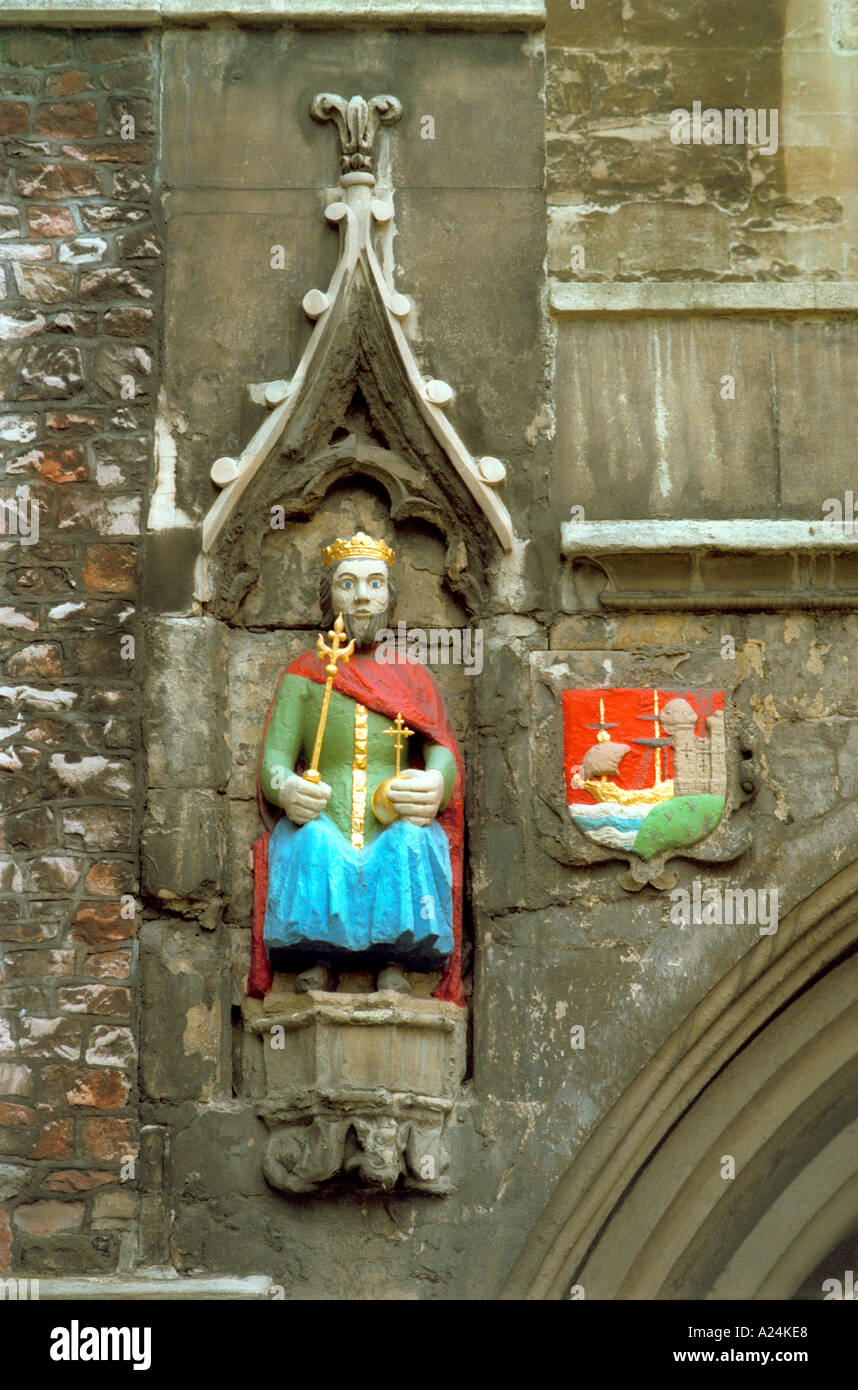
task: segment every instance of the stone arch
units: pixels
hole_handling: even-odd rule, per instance
[[[469,619],[479,619],[487,601],[484,571],[468,563],[467,528],[451,520],[441,500],[431,495],[413,462],[395,451],[368,440],[355,427],[336,430],[334,440],[310,456],[298,480],[269,479],[267,489],[255,509],[256,524],[235,532],[229,552],[229,563],[221,568],[221,582],[207,606],[212,614],[230,623],[241,622],[241,608],[250,591],[260,582],[265,545],[273,538],[266,520],[276,507],[288,522],[313,519],[337,488],[370,486],[385,498],[387,539],[396,545],[395,529],[411,526],[430,530],[444,550],[443,582]]]
[[[556,1189],[508,1277],[501,1298],[554,1299],[566,1297],[572,1284],[582,1285],[587,1299],[790,1298],[828,1253],[858,1224],[858,1005],[858,863],[852,863],[819,888],[785,917],[776,936],[763,939],[725,977],[666,1041],[586,1142]],[[722,1178],[720,1160],[729,1153],[737,1160],[734,1180]]]

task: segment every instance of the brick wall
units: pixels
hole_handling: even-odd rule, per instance
[[[151,447],[160,265],[152,189],[156,149],[152,104],[158,54],[147,33],[0,30],[0,491],[0,1089],[0,1269],[37,1273],[110,1269],[130,1260],[136,1183],[127,1157],[134,1155],[136,1086],[132,994],[137,877],[138,687],[134,645],[139,536]]]

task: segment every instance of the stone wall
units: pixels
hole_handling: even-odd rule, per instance
[[[158,310],[160,302],[153,109],[157,51],[148,33],[3,30],[0,35],[0,272],[3,301],[0,311],[0,450],[4,515],[0,593],[2,744],[0,751],[0,1165],[0,1268],[39,1273],[109,1269],[131,1262],[135,1250],[133,1158],[137,1151],[134,970],[139,808],[139,654],[135,652],[139,535],[151,460]]]
[[[627,891],[616,859],[583,841],[570,822],[563,789],[561,691],[611,684],[726,691],[730,817],[708,859],[676,864],[682,886],[778,887],[782,917],[858,859],[858,719],[853,676],[857,596],[854,555],[764,550],[752,521],[821,518],[824,500],[850,488],[856,430],[855,333],[854,5],[820,0],[675,4],[549,0],[547,30],[419,25],[415,4],[401,26],[306,22],[164,26],[154,31],[0,29],[0,239],[4,498],[23,491],[39,505],[39,541],[3,535],[0,865],[0,1267],[45,1275],[172,1267],[181,1274],[266,1275],[289,1298],[494,1298],[573,1158],[664,1046],[681,1059],[685,1028],[761,943],[756,927],[681,927],[664,893]],[[315,640],[318,549],[351,520],[390,538],[408,566],[399,608],[410,624],[484,627],[483,672],[436,671],[467,754],[469,1071],[449,1128],[455,1194],[286,1198],[263,1179],[259,1047],[242,1018],[251,908],[255,762],[268,699],[282,666]],[[421,371],[455,387],[448,418],[470,447],[509,465],[503,492],[519,542],[511,558],[490,552],[479,613],[445,582],[444,538],[434,526],[394,517],[382,486],[350,475],[273,530],[259,508],[259,565],[234,605],[205,604],[194,581],[215,458],[237,455],[267,413],[255,384],[289,378],[311,333],[301,299],[329,282],[338,240],[322,215],[336,180],[336,137],[308,116],[313,95],[394,92],[405,107],[378,172],[395,193],[395,285],[413,301],[406,330]],[[561,526],[581,522],[742,518],[744,549],[574,557]],[[669,114],[697,102],[779,110],[778,152],[672,143]],[[348,428],[373,433],[367,401],[351,402]]]
[[[618,0],[578,7],[552,0],[548,4],[547,158],[550,269],[559,279],[610,280],[855,279],[856,173],[848,157],[855,84],[855,7],[824,0],[762,0],[750,7],[741,0],[699,0],[680,6],[657,2],[629,6]],[[670,140],[671,112],[692,108],[695,100],[705,108],[777,112],[777,147],[772,154],[747,144],[675,144]],[[570,254],[576,244],[584,248],[583,266]]]

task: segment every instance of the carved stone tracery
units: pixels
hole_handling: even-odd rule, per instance
[[[237,459],[220,458],[213,465],[212,478],[223,489],[205,519],[196,591],[215,615],[230,620],[259,573],[261,546],[271,506],[281,506],[287,516],[310,516],[336,482],[349,475],[367,474],[385,489],[394,521],[416,518],[437,527],[446,542],[448,584],[474,615],[483,609],[485,576],[497,542],[508,553],[515,539],[509,515],[497,491],[505,476],[505,466],[495,458],[474,459],[443,411],[454,395],[447,383],[424,378],[402,326],[412,308],[408,298],[395,290],[392,273],[393,197],[377,187],[372,170],[374,143],[380,125],[397,121],[402,108],[393,96],[345,99],[324,92],[313,100],[311,115],[337,125],[342,152],[339,196],[324,209],[328,222],[340,228],[340,256],[327,291],[311,289],[302,303],[315,328],[293,377],[254,386],[251,394],[272,411]],[[356,438],[353,451],[332,444],[332,437],[343,426]]]

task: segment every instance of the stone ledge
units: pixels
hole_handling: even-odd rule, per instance
[[[679,281],[667,282],[553,283],[551,290],[551,307],[556,316],[599,316],[619,314],[695,314],[718,313],[754,314],[791,313],[858,313],[858,282],[760,282],[720,283]]]
[[[0,14],[0,25],[49,24],[54,27],[87,25],[92,27],[147,26],[228,18],[316,27],[323,25],[419,27],[491,30],[531,30],[544,28],[546,18],[544,0],[329,0],[221,0],[105,0],[30,0],[29,4],[8,4]]]
[[[138,1274],[39,1279],[39,1301],[161,1301],[166,1300],[235,1301],[268,1300],[274,1282],[267,1276],[180,1277],[173,1273],[143,1272]]]
[[[562,548],[564,559],[562,609],[569,613],[613,611],[694,611],[858,609],[858,537],[821,521],[740,519],[720,521],[680,520],[635,520],[562,523]]]
[[[823,521],[747,519],[725,520],[633,520],[565,522],[561,525],[562,553],[566,558],[618,554],[669,553],[712,550],[734,553],[816,551],[823,553],[835,551],[858,552],[858,536],[838,531]]]
[[[333,992],[310,990],[303,994],[272,991],[262,1002],[261,1010],[254,1007],[254,1001],[248,999],[246,1011],[251,1029],[256,1032],[264,1032],[277,1025],[292,1029],[306,1027],[317,1019],[344,1026],[384,1026],[389,1024],[452,1031],[463,1016],[463,1011],[453,1003],[386,990],[363,993]]]

